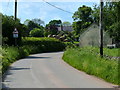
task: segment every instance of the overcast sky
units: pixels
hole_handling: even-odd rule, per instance
[[[58,20],[59,19],[63,21],[61,22],[66,21],[68,21],[72,23],[73,22],[73,18],[72,17],[74,12],[77,11],[77,10],[80,6],[85,5],[91,7],[93,7],[93,5],[98,4],[98,0],[77,0],[76,2],[72,2],[76,0],[66,0],[67,2],[60,0],[55,0],[59,2],[54,2],[54,0],[46,0],[44,1],[48,1],[50,4],[55,5],[55,6],[65,10],[71,12],[71,13],[66,12],[58,9],[46,3],[42,0],[36,0],[33,2],[29,0],[26,0],[26,2],[24,2],[21,0],[19,0],[18,5],[18,10],[17,17],[21,20],[22,24],[26,19],[30,19],[39,18],[45,22],[46,25],[50,20],[54,20],[54,19]],[[1,8],[0,6],[0,10],[3,14],[10,15],[14,15],[14,4],[13,0],[5,0],[1,2],[2,6]],[[92,2],[89,2],[90,1]]]

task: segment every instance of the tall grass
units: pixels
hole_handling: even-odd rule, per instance
[[[107,55],[113,57],[119,57],[119,54],[120,48],[112,48],[114,49],[103,48],[104,55]],[[99,53],[99,48],[95,47],[83,47],[86,49],[90,51],[93,51],[95,53]]]
[[[95,53],[91,53],[88,49],[84,48],[71,48],[64,52],[63,58],[64,60],[65,61],[72,66],[79,70],[85,71],[88,74],[94,75],[99,77],[107,81],[115,84],[119,84],[120,86],[118,67],[118,61],[112,60],[106,60],[105,58],[101,58],[99,54],[97,56]]]

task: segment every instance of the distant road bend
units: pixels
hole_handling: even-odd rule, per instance
[[[62,58],[63,52],[57,52],[53,53],[46,53],[30,55],[30,56],[24,59],[22,59],[12,64],[10,69],[6,72],[4,80],[2,83],[3,83],[3,88],[113,88],[113,85],[108,83],[93,76],[88,75],[83,72],[77,70],[70,66],[62,60]]]

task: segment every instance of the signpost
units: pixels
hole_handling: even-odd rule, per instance
[[[13,32],[13,38],[15,38],[15,46],[17,46],[17,44],[18,32],[16,28],[15,28]]]

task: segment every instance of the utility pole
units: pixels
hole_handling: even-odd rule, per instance
[[[103,1],[104,0],[100,0],[100,56],[103,57],[103,3],[104,5]]]
[[[15,46],[17,46],[17,44],[18,32],[16,26],[15,27],[15,28],[13,32],[13,37],[15,40]],[[15,0],[15,21],[16,23],[17,15],[17,0]]]
[[[15,22],[17,18],[17,0],[15,0]]]

